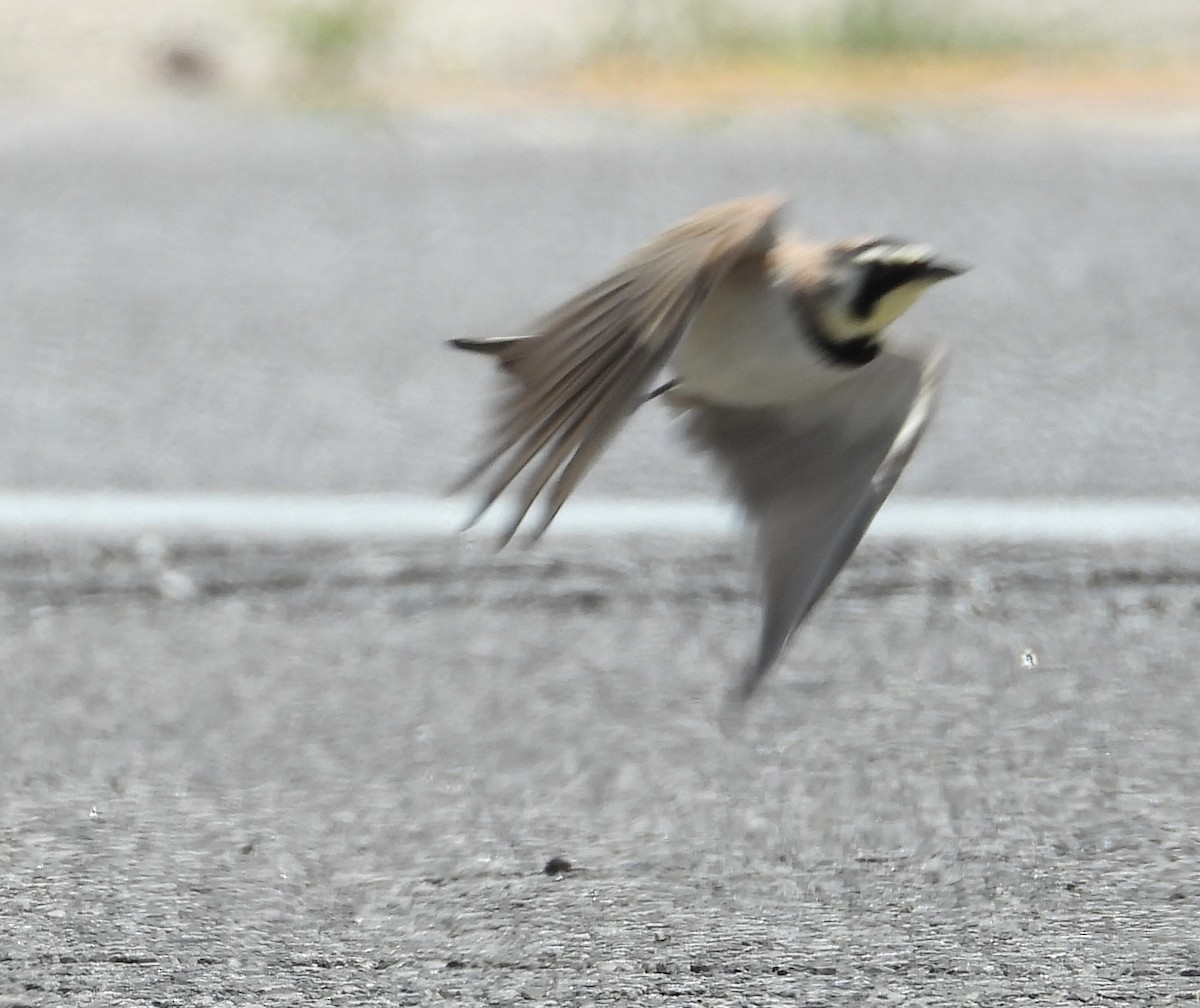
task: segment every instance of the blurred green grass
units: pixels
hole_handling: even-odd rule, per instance
[[[889,58],[988,57],[1058,53],[1100,48],[1103,42],[1099,35],[1072,22],[1060,22],[1054,30],[1036,28],[1013,18],[981,13],[962,3],[928,0],[845,0],[827,12],[802,12],[784,17],[754,15],[732,0],[693,0],[671,5],[639,3],[635,0],[625,0],[614,6],[612,19],[595,41],[592,56],[602,59],[652,57],[665,61],[699,59],[798,61],[872,56]]]
[[[370,76],[372,61],[377,57],[384,58],[401,28],[408,6],[406,0],[307,0],[301,3],[278,3],[260,9],[259,17],[277,37],[284,55],[288,90],[300,99],[312,101],[357,102],[370,89],[365,80]]]

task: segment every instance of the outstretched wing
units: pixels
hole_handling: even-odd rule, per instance
[[[519,494],[516,513],[500,542],[508,541],[540,495],[545,509],[532,537],[539,537],[606,444],[643,399],[647,389],[683,335],[709,291],[737,264],[764,256],[775,240],[775,219],[783,201],[770,195],[714,206],[685,221],[634,254],[610,276],[538,320],[531,335],[509,338],[451,341],[456,347],[493,354],[510,380],[512,388],[500,411],[491,446],[454,489],[486,477],[486,489],[472,524],[523,471],[529,475]]]
[[[758,649],[732,690],[733,699],[744,703],[776,662],[787,643],[850,556],[910,458],[931,416],[943,365],[940,353],[921,359],[885,352],[815,403],[807,404],[802,412],[697,405],[691,412],[689,434],[697,444],[713,453],[730,478],[734,490],[755,525],[757,554],[763,577],[763,620]]]

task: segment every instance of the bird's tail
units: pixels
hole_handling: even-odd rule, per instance
[[[505,370],[509,370],[520,355],[523,345],[529,337],[519,336],[515,337],[467,338],[455,338],[448,341],[449,345],[456,348],[489,355],[497,358],[499,363]]]

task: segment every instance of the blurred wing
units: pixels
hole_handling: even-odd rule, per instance
[[[777,661],[786,644],[850,556],[907,463],[930,419],[942,368],[940,354],[921,360],[885,352],[815,405],[796,413],[703,406],[692,411],[689,434],[698,444],[712,452],[729,474],[734,490],[755,524],[757,553],[764,584],[764,614],[758,650],[732,691],[737,701],[745,702]]]
[[[545,509],[533,537],[542,533],[599,453],[637,406],[715,284],[742,261],[763,257],[775,240],[774,220],[783,203],[777,197],[765,196],[717,206],[697,214],[635,253],[615,273],[540,319],[531,335],[513,338],[452,341],[457,347],[493,354],[511,381],[511,391],[500,411],[491,447],[454,489],[487,475],[487,487],[472,524],[522,472],[528,472],[514,518],[500,541],[507,542],[540,495]]]

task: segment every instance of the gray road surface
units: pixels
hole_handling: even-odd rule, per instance
[[[481,427],[492,389],[487,363],[445,350],[446,337],[509,332],[614,264],[629,248],[706,203],[771,188],[792,194],[795,225],[818,237],[885,232],[926,240],[977,268],[932,293],[903,324],[949,336],[958,350],[944,412],[901,489],[905,492],[1003,495],[1193,493],[1200,485],[1200,307],[1195,280],[1200,254],[1200,147],[1189,131],[1005,122],[983,113],[933,122],[897,116],[849,121],[799,115],[735,121],[641,123],[593,116],[492,118],[479,114],[303,118],[171,106],[127,117],[9,110],[0,118],[0,328],[5,360],[0,407],[0,474],[8,487],[437,492],[460,469]],[[677,459],[664,410],[647,410],[585,486],[587,492],[687,496],[709,490],[701,462]]]
[[[1165,1005],[1200,997],[1200,764],[1195,667],[1199,557],[1172,550],[874,550],[855,564],[733,738],[722,737],[713,718],[729,668],[744,652],[754,618],[739,561],[726,545],[642,541],[617,546],[559,542],[534,555],[497,560],[445,544],[280,551],[232,545],[168,556],[165,582],[153,556],[90,548],[10,552],[0,570],[4,697],[0,710],[0,1005],[708,1005]],[[557,880],[540,872],[553,855],[578,869]]]

